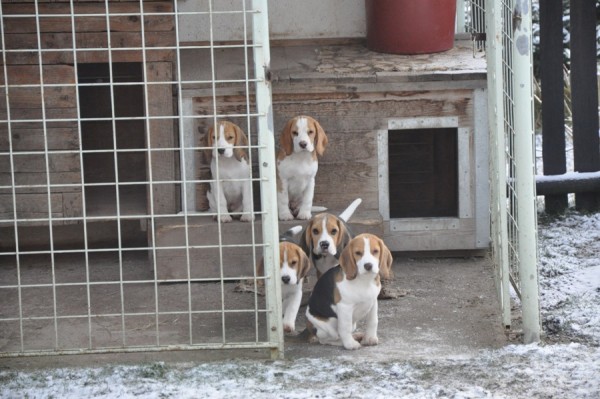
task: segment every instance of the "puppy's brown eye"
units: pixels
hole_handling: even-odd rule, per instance
[[[294,260],[292,261],[291,262],[291,266],[294,266],[298,263],[296,262],[298,261]]]
[[[298,132],[296,131],[292,131],[292,135],[294,136],[298,136]]]
[[[375,255],[379,254],[379,250],[378,249],[374,249],[372,253]]]
[[[358,257],[361,257],[363,255],[362,251],[355,251],[355,255]]]
[[[316,133],[312,130],[309,130],[308,133],[309,135],[313,135]]]
[[[336,235],[338,232],[338,230],[336,229],[332,229],[331,234],[332,235]]]
[[[228,140],[232,140],[235,138],[232,136],[230,136],[226,139]]]

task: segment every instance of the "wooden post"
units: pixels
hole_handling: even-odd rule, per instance
[[[542,129],[543,143],[542,148],[543,156],[543,175],[560,175],[566,172],[564,101],[563,54],[562,20],[563,10],[561,1],[541,1],[540,6],[540,71],[542,95]],[[545,212],[550,213],[562,213],[568,208],[568,194],[563,194],[545,195]]]
[[[598,87],[596,49],[596,0],[571,0],[571,82],[573,117],[574,169],[578,172],[594,172],[600,170],[600,150],[598,110]],[[596,211],[600,209],[600,193],[586,192],[577,192],[576,197],[576,209],[587,211]]]

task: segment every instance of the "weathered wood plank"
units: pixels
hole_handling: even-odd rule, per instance
[[[15,189],[16,195],[27,194],[32,194],[47,193],[46,180],[45,174],[35,174],[40,180],[44,180],[39,183],[45,186],[43,187],[23,187],[18,185],[23,183],[19,181],[22,177],[25,182],[30,182],[34,179],[30,177],[34,174],[25,174],[25,176],[19,175],[15,175],[17,187]],[[67,193],[74,193],[81,192],[81,186],[54,186],[49,189],[52,194],[58,193],[62,194]],[[73,180],[72,184],[81,184],[81,178],[79,173],[66,173],[66,172],[61,175],[68,175],[72,176],[71,180]],[[12,195],[12,189],[0,189],[0,193],[8,193]],[[1,182],[4,177],[0,177],[0,185],[5,186],[4,182]]]
[[[25,121],[30,120],[37,120],[41,121],[44,116],[40,104],[40,108],[11,108],[11,120]],[[52,120],[61,119],[70,119],[73,121],[77,121],[77,110],[74,106],[69,108],[46,108],[45,117],[48,123],[53,123]]]
[[[47,142],[47,148],[50,150],[75,150],[79,148],[79,138],[77,126],[74,121],[72,127],[59,127],[47,126],[46,131],[46,138],[44,135],[44,128],[41,123],[37,124],[24,123],[22,124],[13,123],[11,131],[12,137],[12,147],[13,151],[35,151],[44,150]],[[0,125],[0,151],[9,151],[8,130],[6,123],[4,126]],[[35,128],[30,125],[37,125]]]
[[[7,15],[24,14],[35,14],[35,0],[3,0],[3,13]],[[38,0],[38,9],[41,14],[67,14],[71,12],[70,1],[42,0]],[[103,13],[106,11],[105,2],[101,0],[78,0],[74,2],[74,14],[90,14]],[[140,12],[140,2],[137,0],[111,0],[109,3],[109,11],[113,13],[136,13]],[[149,14],[154,13],[162,13],[173,12],[173,5],[172,1],[144,1],[144,12]]]
[[[7,53],[7,65],[39,65],[39,55],[35,49],[30,52]],[[76,61],[73,50],[66,50],[64,51],[48,52],[43,55],[43,60],[45,65],[61,64],[72,64]],[[109,56],[108,51],[91,51],[77,50],[77,62],[82,63],[102,63],[109,62]],[[114,62],[142,62],[144,53],[140,50],[113,50],[110,59]],[[162,50],[146,49],[146,60],[149,62],[154,62],[171,61],[175,59],[175,51],[171,50]]]
[[[63,217],[79,217],[83,215],[83,203],[81,190],[80,192],[62,193],[62,211]]]
[[[73,37],[71,32],[66,33],[42,33],[38,42],[38,34],[5,34],[5,44],[7,50],[24,50],[29,49],[33,50],[42,49],[56,49],[73,50]],[[114,49],[123,48],[141,48],[143,45],[150,48],[155,47],[175,47],[175,35],[162,32],[145,32],[143,40],[140,32],[117,32],[111,31],[110,36],[110,47]],[[75,43],[77,49],[96,48],[108,48],[109,44],[109,35],[105,32],[77,32]]]
[[[52,205],[51,212],[53,226],[60,226],[77,223],[77,221],[63,221],[58,219],[66,217],[78,217],[82,215],[81,200],[81,193],[58,193],[56,194],[51,194],[50,199]],[[48,195],[44,192],[39,193],[21,194],[17,194],[17,217],[19,220],[28,219],[48,219]],[[0,194],[0,220],[12,220],[15,214],[11,195]],[[48,226],[48,221],[28,222],[19,221],[19,228],[26,226]],[[30,237],[28,234],[23,240],[29,241]],[[79,197],[79,203],[76,201]]]
[[[7,66],[8,84],[12,85],[33,84],[41,84],[40,70],[39,65],[14,65]],[[70,65],[44,65],[42,69],[44,84],[74,84],[76,83],[74,66]],[[11,89],[11,96],[14,89]]]
[[[147,91],[148,98],[153,99],[149,103],[148,111],[150,116],[164,115],[169,116],[175,115],[173,94],[171,85],[149,85]],[[176,144],[176,121],[167,119],[165,120],[150,120],[149,125],[149,136],[151,141],[148,146],[152,149],[173,148]],[[177,179],[176,166],[176,154],[171,151],[153,151],[149,160],[150,171],[153,180],[170,181]],[[152,184],[154,204],[154,212],[158,214],[174,213],[179,206],[177,199],[178,195],[175,184]],[[159,82],[170,81],[173,75],[171,63],[165,62],[163,63],[148,63],[146,73],[147,78],[149,82]]]
[[[48,195],[44,193],[38,194],[18,194],[16,204],[17,218],[21,219],[28,218],[48,218]],[[4,194],[0,194],[0,218],[11,218],[14,214],[14,206],[11,195]],[[63,208],[62,194],[50,194],[51,206],[51,212],[54,217],[61,217]]]
[[[72,108],[77,106],[77,89],[73,86],[63,86],[59,87],[44,87],[43,97],[41,87],[17,87],[9,89],[9,100],[11,109],[25,109],[29,108],[38,109],[42,108],[42,99],[45,108]]]
[[[39,31],[42,33],[68,33],[73,32],[73,20],[75,21],[75,32],[106,32],[108,27],[106,17],[100,16],[77,16],[72,19],[70,16],[62,17],[57,17],[41,16],[39,19]],[[168,32],[174,30],[174,21],[173,16],[165,15],[150,15],[145,13],[144,15],[113,16],[109,17],[110,29],[111,32],[140,32],[143,18],[144,28],[144,32]],[[5,17],[5,34],[15,34],[34,33],[38,31],[37,21],[35,17],[23,17],[15,18]]]
[[[475,238],[476,219],[461,219],[456,229],[423,230],[408,229],[400,234],[389,230],[389,223],[384,223],[385,232],[384,239],[388,247],[393,251],[430,251],[472,249],[478,248]]]
[[[44,154],[36,155],[23,155],[17,153],[13,154],[12,167],[13,172],[17,174],[26,173],[46,173],[46,157]],[[79,154],[48,154],[48,164],[50,173],[65,172],[78,172],[80,168]],[[0,174],[5,174],[11,170],[9,157],[7,155],[0,157]]]

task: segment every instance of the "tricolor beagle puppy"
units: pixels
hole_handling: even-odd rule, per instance
[[[313,200],[315,181],[318,168],[318,156],[323,156],[328,140],[324,130],[316,120],[308,116],[297,116],[288,121],[280,136],[280,149],[277,156],[277,178],[278,212],[280,220],[291,220],[295,217],[306,221],[312,217],[311,211]]]
[[[342,345],[347,349],[356,349],[364,345],[378,345],[377,331],[378,325],[378,307],[377,298],[381,288],[380,276],[386,278],[390,276],[392,264],[392,255],[381,239],[371,234],[362,234],[354,237],[342,252],[340,259],[340,265],[329,270],[318,280],[310,297],[306,313],[309,330],[316,330],[316,335],[320,343],[332,345]],[[366,333],[353,335],[357,322],[366,317]]]
[[[301,303],[304,277],[310,272],[310,262],[307,256],[297,244],[289,241],[283,241],[279,243],[279,260],[282,291],[283,327],[285,333],[291,333],[295,331],[295,322]],[[264,275],[264,262],[262,259],[258,267],[258,275]]]
[[[207,137],[207,146],[211,148],[209,155],[211,162],[210,166],[213,180],[210,185],[210,189],[207,193],[210,211],[220,214],[220,222],[232,222],[231,213],[242,213],[240,220],[246,222],[254,220],[251,191],[251,169],[246,150],[248,143],[247,137],[239,126],[231,122],[221,121],[214,126],[210,128]]]
[[[342,251],[353,236],[346,223],[351,217],[362,200],[359,198],[352,202],[349,207],[340,214],[339,217],[329,213],[323,213],[313,216],[302,232],[300,244],[303,249],[310,258],[317,271],[317,277],[319,278],[329,269],[339,264],[339,258]]]

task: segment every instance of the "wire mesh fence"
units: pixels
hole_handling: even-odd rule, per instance
[[[487,46],[490,129],[492,148],[491,155],[492,206],[491,210],[493,251],[497,270],[497,286],[503,310],[503,321],[506,326],[511,325],[511,304],[509,287],[512,287],[522,306],[525,341],[537,341],[540,333],[536,254],[536,219],[534,173],[533,124],[531,44],[531,17],[531,9],[519,2],[504,1],[500,3],[486,3]]]
[[[2,41],[0,88],[0,292],[0,350],[1,356],[124,351],[243,347],[272,349],[276,354],[283,348],[279,312],[272,265],[277,253],[276,211],[269,199],[275,184],[269,84],[264,73],[269,61],[267,1],[196,2],[192,5],[169,1],[104,1],[93,2],[4,1],[0,7],[0,37]],[[214,152],[205,139],[210,127],[226,119],[240,125],[248,141],[235,143],[235,149],[244,152],[250,174],[236,181],[217,167],[214,174],[205,174],[207,154]],[[221,223],[222,208],[205,209],[206,189],[214,182],[250,185],[251,208],[246,211],[248,222]],[[247,279],[265,282],[266,295],[232,293],[236,282]],[[228,107],[224,89],[243,93],[235,111]],[[194,105],[187,92],[204,90],[206,102]],[[256,276],[256,265],[264,255],[268,277]],[[232,58],[244,68],[228,74],[222,72]],[[235,21],[235,37],[222,29],[224,20]]]

